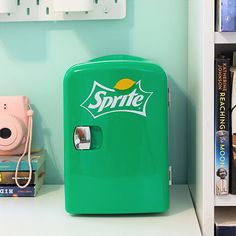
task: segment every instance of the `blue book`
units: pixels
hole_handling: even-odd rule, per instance
[[[30,186],[23,189],[20,188],[16,186],[0,186],[0,197],[34,197],[36,194],[36,190],[35,186]]]
[[[224,56],[220,56],[215,59],[215,119],[214,123],[215,133],[215,191],[216,195],[224,195],[229,193],[229,170],[230,148],[230,115],[231,111],[230,102],[231,98],[230,85],[230,60]]]
[[[0,171],[15,171],[16,169],[17,162],[20,156],[0,156]],[[34,171],[39,169],[41,167],[45,160],[45,152],[43,151],[42,151],[35,153],[31,154],[31,162],[32,168]],[[28,171],[29,169],[29,167],[27,159],[28,156],[26,154],[24,158],[21,162],[19,166],[19,171]]]
[[[39,176],[35,185],[30,185],[27,187],[22,189],[15,185],[0,185],[0,197],[35,197],[40,189],[44,181],[44,174]]]
[[[221,32],[232,32],[236,31],[236,1],[228,0],[217,0],[216,3],[216,31]]]
[[[228,226],[216,226],[215,229],[215,236],[235,236],[236,234],[236,227]]]

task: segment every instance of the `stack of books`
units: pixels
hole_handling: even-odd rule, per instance
[[[15,180],[15,173],[17,162],[20,156],[0,156],[0,197],[32,197],[36,196],[39,190],[42,185],[44,180],[45,171],[45,159],[44,150],[36,153],[31,154],[32,178],[30,184],[25,188],[20,188],[16,185]],[[19,165],[18,178],[18,184],[22,185],[26,184],[29,178],[29,166],[27,160],[27,154]]]

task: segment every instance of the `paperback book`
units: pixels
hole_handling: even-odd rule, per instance
[[[231,145],[231,149],[230,168],[230,193],[232,194],[236,194],[236,52],[234,52],[233,55],[233,64],[231,68],[231,141],[232,139]]]
[[[11,171],[8,171],[4,172],[0,172],[0,185],[15,185],[15,172]],[[30,185],[35,185],[39,180],[45,173],[44,169],[44,165],[42,165],[39,170],[33,171],[32,176],[30,183]],[[25,185],[27,182],[29,178],[29,172],[27,171],[19,171],[17,176],[18,182],[21,185]]]
[[[229,193],[229,168],[230,146],[230,101],[231,97],[230,86],[230,60],[223,55],[215,58],[215,191],[216,195],[224,195]]]
[[[16,169],[17,162],[19,158],[19,156],[0,156],[0,171],[15,171]],[[40,168],[44,162],[45,158],[44,150],[39,152],[31,154],[31,162],[32,168],[34,171]],[[26,154],[24,158],[21,162],[19,166],[19,171],[28,171],[29,169],[29,167],[27,159],[27,155]]]
[[[33,186],[29,186],[23,189],[20,188],[16,186],[0,186],[0,197],[35,197],[37,194],[39,190],[39,186],[37,185]]]
[[[236,31],[236,1],[228,0],[216,0],[216,31],[221,32],[232,32]]]
[[[43,173],[39,176],[37,181],[36,184],[33,185],[29,185],[28,187],[22,189],[15,185],[0,185],[0,197],[34,197],[36,196],[44,181],[44,172],[41,172]],[[43,166],[42,168],[44,168]]]

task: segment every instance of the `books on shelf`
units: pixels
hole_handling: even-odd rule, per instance
[[[229,193],[229,169],[230,147],[230,101],[231,97],[230,86],[230,59],[220,54],[215,60],[215,191],[216,195],[223,195]]]
[[[216,31],[221,32],[235,32],[236,30],[236,1],[228,0],[216,0]]]
[[[17,163],[19,156],[0,156],[0,197],[32,197],[36,196],[38,192],[44,181],[45,169],[45,158],[44,151],[39,151],[41,152],[31,154],[31,163],[33,172],[32,173],[32,178],[30,184],[25,188],[20,188],[16,185],[15,180],[15,171]],[[29,166],[27,160],[27,154],[22,161],[19,166],[18,178],[18,184],[22,185],[26,184],[29,178]]]
[[[232,206],[230,207],[216,207],[215,212],[215,236],[232,236],[236,235],[236,216],[235,211],[236,213],[236,207],[232,207]]]
[[[230,169],[230,193],[232,194],[236,194],[236,52],[234,52],[233,55],[233,64],[231,68],[231,150]]]
[[[44,165],[41,167],[40,174],[39,176],[38,174],[37,181],[33,183],[35,184],[31,184],[25,188],[22,189],[15,185],[0,185],[0,197],[35,197],[37,194],[43,183],[44,179],[44,173],[45,175],[44,169]]]
[[[0,171],[15,171],[16,168],[17,162],[20,156],[0,156]],[[44,151],[42,151],[35,153],[31,154],[31,161],[32,169],[35,170],[39,169],[44,162],[45,158]],[[29,169],[28,163],[27,160],[27,155],[26,155],[19,165],[19,171],[28,171]]]
[[[15,185],[15,171],[1,171],[0,174],[0,185]],[[34,185],[44,176],[45,172],[44,167],[44,163],[39,169],[32,172],[32,177],[30,183],[30,185]],[[19,170],[17,179],[19,184],[21,185],[25,185],[27,182],[29,178],[29,172],[27,171],[20,171]]]
[[[226,57],[222,55],[218,56],[215,60],[215,122],[214,120],[215,128],[215,191],[216,195],[224,195],[229,193],[236,195],[236,52],[232,52],[232,66],[230,66],[230,60]]]

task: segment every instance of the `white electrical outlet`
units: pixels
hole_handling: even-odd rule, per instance
[[[119,19],[123,19],[126,15],[126,0],[0,0],[0,22],[7,22],[30,21],[52,21],[75,20],[98,20]]]
[[[16,3],[16,1],[14,0],[0,0],[0,13],[5,14],[3,13],[7,13],[14,12],[15,11]]]

